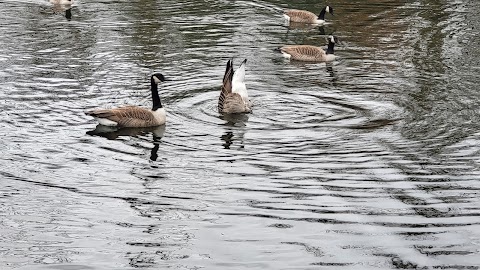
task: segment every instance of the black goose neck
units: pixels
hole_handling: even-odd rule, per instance
[[[153,105],[152,107],[152,111],[156,111],[157,109],[162,108],[162,106],[158,92],[158,86],[153,77],[151,79],[151,88]]]
[[[318,16],[318,19],[323,20],[325,19],[326,10],[326,6],[325,8],[323,8]]]
[[[326,53],[327,54],[334,54],[334,47],[335,43],[329,42],[328,47]]]

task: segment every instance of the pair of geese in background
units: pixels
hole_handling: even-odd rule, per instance
[[[160,126],[165,124],[166,120],[166,113],[159,96],[158,91],[158,85],[167,80],[162,73],[156,73],[151,76],[151,90],[153,105],[151,110],[136,106],[129,106],[110,109],[104,109],[87,111],[86,114],[95,118],[101,125],[113,127],[129,127],[140,128]],[[247,59],[244,60],[236,71],[233,70],[233,59],[229,59],[227,63],[220,95],[218,102],[218,112],[226,114],[247,113],[251,112],[251,104],[249,100],[245,83],[245,67]],[[285,58],[299,61],[322,62],[327,62],[335,60],[334,49],[335,43],[339,41],[333,36],[328,36],[328,47],[326,51],[319,47],[308,45],[294,45],[281,47],[277,49]],[[289,22],[294,22],[320,25],[325,23],[325,16],[327,12],[333,15],[333,10],[329,5],[322,9],[318,16],[311,12],[303,10],[288,10],[284,12],[285,19]]]

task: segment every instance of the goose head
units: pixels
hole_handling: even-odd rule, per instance
[[[327,38],[329,43],[330,44],[334,44],[338,43],[338,38],[335,36],[331,35]]]
[[[151,78],[152,82],[156,84],[158,84],[165,81],[167,81],[169,80],[165,78],[163,74],[159,73],[156,73],[151,76]]]
[[[334,47],[337,42],[338,44],[338,38],[336,36],[330,35],[328,38],[328,47],[326,53],[328,55],[333,55],[334,53]]]
[[[158,84],[161,84],[159,83],[169,80],[165,78],[163,74],[159,73],[156,73],[151,76],[151,86],[152,98],[153,104],[152,111],[156,111],[161,108],[163,107],[161,103],[160,98],[158,92]]]
[[[325,12],[330,13],[332,15],[334,15],[334,11],[333,8],[327,5],[325,8]]]

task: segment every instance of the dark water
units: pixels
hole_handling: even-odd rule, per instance
[[[480,269],[480,181],[479,50],[480,2],[474,1],[329,0],[336,13],[325,27],[285,27],[280,9],[299,8],[317,12],[326,4],[322,1],[172,1],[78,1],[71,10],[71,20],[65,18],[65,10],[46,1],[0,1],[0,178],[0,269],[269,269]],[[131,104],[150,106],[148,75],[159,71],[174,80],[163,85],[160,96],[168,111],[166,128],[98,133],[95,122],[82,113],[87,109]],[[221,117],[215,110],[225,63],[232,56],[238,64],[247,57],[247,86],[255,107],[253,113],[242,117]],[[333,33],[341,40],[336,52],[340,59],[332,64],[309,64],[286,61],[272,49],[285,44],[308,44],[326,46],[325,35]]]

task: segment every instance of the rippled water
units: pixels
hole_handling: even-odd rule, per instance
[[[0,150],[0,269],[264,269],[480,269],[480,181],[479,50],[480,4],[476,1],[329,0],[336,13],[325,27],[285,26],[280,11],[286,8],[308,9],[316,12],[324,6],[324,1],[174,1],[79,1],[71,8],[69,20],[64,7],[38,0],[0,1]],[[163,84],[160,94],[169,114],[166,127],[115,131],[96,128],[96,122],[83,114],[85,109],[111,107],[126,104],[150,106],[148,75],[159,70],[174,81]],[[236,66],[247,57],[247,86],[254,105],[252,114],[234,117],[220,116],[215,110],[225,63],[234,56]],[[342,43],[335,50],[340,59],[329,65],[285,61],[274,49],[285,44],[308,44],[326,46],[325,36],[334,32]]]

